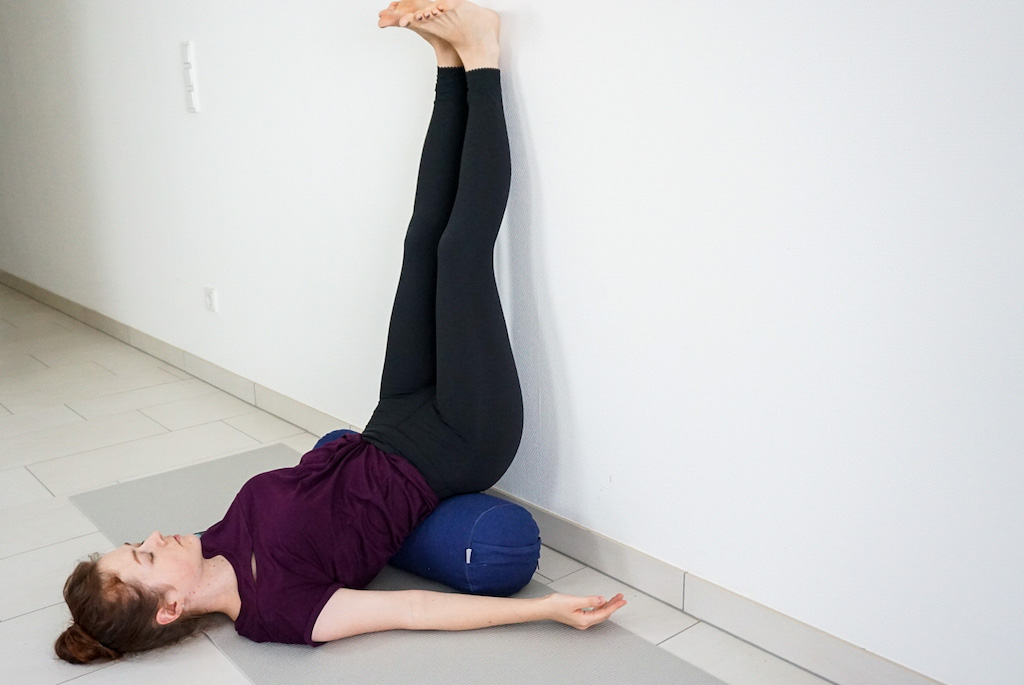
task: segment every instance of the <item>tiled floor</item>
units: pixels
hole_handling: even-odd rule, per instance
[[[72,494],[278,442],[302,452],[312,447],[316,437],[0,284],[0,661],[3,683],[153,683],[247,683],[247,678],[206,638],[113,665],[77,667],[55,660],[51,645],[69,618],[60,594],[64,580],[77,560],[114,546],[66,499]],[[612,595],[624,590],[630,603],[612,619],[625,628],[733,685],[812,685],[826,682],[545,547],[536,579],[559,592]]]

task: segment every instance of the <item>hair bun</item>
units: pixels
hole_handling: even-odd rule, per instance
[[[116,651],[105,646],[82,629],[77,623],[73,623],[70,627],[63,632],[57,639],[54,646],[57,655],[65,661],[74,664],[86,664],[96,661],[114,660],[120,658],[121,654]]]

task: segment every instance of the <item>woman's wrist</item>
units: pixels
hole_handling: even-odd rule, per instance
[[[558,620],[556,613],[556,608],[553,601],[554,595],[553,593],[537,598],[538,608],[538,616],[537,620]]]

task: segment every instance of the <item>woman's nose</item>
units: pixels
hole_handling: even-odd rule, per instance
[[[159,531],[154,531],[146,540],[152,545],[163,545],[165,542],[163,537]]]

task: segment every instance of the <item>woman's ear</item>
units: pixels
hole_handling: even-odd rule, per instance
[[[182,605],[178,602],[172,602],[161,607],[158,611],[156,617],[157,623],[161,625],[168,625],[180,617],[182,613]]]

